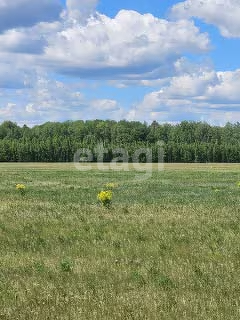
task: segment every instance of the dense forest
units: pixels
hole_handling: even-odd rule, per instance
[[[198,122],[184,121],[176,125],[166,124],[160,124],[155,121],[150,125],[136,121],[132,122],[124,120],[119,121],[105,120],[94,120],[84,121],[80,120],[78,121],[67,121],[62,123],[56,122],[48,122],[42,125],[38,125],[31,128],[25,125],[21,127],[10,121],[3,122],[0,126],[0,161],[5,162],[11,161],[38,162],[73,162],[74,154],[79,148],[87,148],[91,150],[93,154],[93,161],[97,161],[97,146],[101,145],[108,150],[104,155],[104,161],[111,161],[114,156],[114,149],[119,148],[125,148],[128,152],[130,160],[135,151],[140,148],[151,148],[152,152],[152,162],[158,162],[158,141],[164,141],[164,162],[240,162],[240,123],[231,124],[229,123],[222,127],[218,126],[212,126],[206,123]]]

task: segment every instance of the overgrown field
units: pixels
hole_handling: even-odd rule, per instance
[[[69,320],[134,319],[138,320],[197,319],[240,319],[240,184],[240,165],[183,165],[166,165],[163,171],[154,170],[151,178],[144,181],[136,179],[136,171],[102,171],[95,168],[90,171],[77,171],[72,164],[27,164],[1,163],[0,168],[1,181],[0,191],[0,319],[22,320],[55,319]],[[112,205],[107,209],[97,203],[97,194],[109,181],[117,184],[113,191]],[[24,184],[26,188],[23,194],[16,188],[16,184]]]

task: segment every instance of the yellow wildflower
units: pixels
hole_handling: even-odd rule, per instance
[[[23,196],[25,193],[26,186],[23,184],[16,184],[16,190],[18,190]]]
[[[23,184],[17,184],[16,187],[17,190],[25,190],[26,188],[27,187]]]
[[[105,185],[108,190],[112,190],[113,188],[117,187],[117,185],[113,183],[108,183]]]
[[[112,192],[111,190],[107,190],[105,191],[100,191],[97,196],[98,200],[100,201],[102,205],[107,206],[111,204],[112,196]]]

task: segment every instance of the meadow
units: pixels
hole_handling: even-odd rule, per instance
[[[240,184],[240,164],[167,164],[161,172],[154,165],[152,176],[145,180],[136,179],[136,170],[125,171],[99,170],[94,166],[90,171],[78,171],[72,164],[50,163],[0,163],[0,170],[0,320],[43,320],[47,319],[76,320],[115,320],[134,319],[138,320],[199,319],[240,319]],[[113,190],[112,204],[108,209],[97,203],[97,195],[109,181],[117,185]],[[23,193],[16,189],[16,184],[24,184],[26,188]]]

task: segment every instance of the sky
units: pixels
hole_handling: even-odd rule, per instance
[[[74,120],[104,119],[138,121],[150,123],[155,120],[161,123],[178,123],[183,120],[208,122],[212,125],[223,125],[228,122],[234,123],[240,120],[240,0],[118,0],[43,0],[39,1],[25,0],[0,0],[0,124],[7,119],[21,125],[33,126],[47,122]]]

